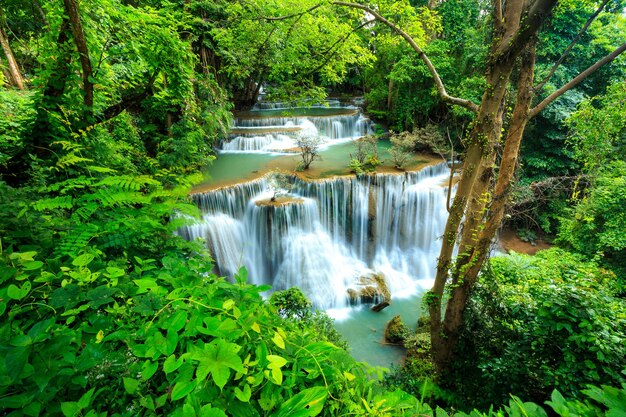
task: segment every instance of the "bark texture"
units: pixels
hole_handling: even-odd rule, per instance
[[[11,76],[11,84],[21,90],[25,89],[24,88],[23,79],[17,63],[12,52],[6,33],[0,21],[0,43],[6,57],[8,65],[8,69]]]

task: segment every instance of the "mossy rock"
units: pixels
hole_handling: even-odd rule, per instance
[[[396,315],[388,322],[385,328],[384,336],[386,342],[394,344],[402,344],[405,339],[409,333],[409,329],[402,321],[399,315]]]

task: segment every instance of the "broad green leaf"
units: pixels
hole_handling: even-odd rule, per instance
[[[30,262],[25,262],[23,265],[23,269],[26,270],[35,270],[39,269],[44,265],[43,262],[39,261],[28,261]]]
[[[284,402],[278,411],[271,416],[273,417],[310,417],[318,415],[323,409],[324,404],[328,394],[327,388],[322,387],[311,387],[300,392],[291,398]]]
[[[210,373],[213,380],[218,387],[222,389],[230,376],[231,369],[237,372],[246,373],[241,359],[237,354],[241,348],[239,345],[227,342],[222,339],[216,339],[208,345],[206,345],[204,350],[196,352],[191,358],[199,362],[196,372],[196,377],[200,380],[204,380]]]
[[[197,380],[184,380],[176,383],[172,390],[171,397],[172,401],[178,400],[186,396],[190,393],[196,388],[197,384]]]
[[[168,374],[174,371],[180,367],[183,363],[183,361],[182,357],[177,360],[175,355],[172,354],[167,358],[163,364],[163,371],[167,374]]]
[[[78,402],[78,406],[82,409],[84,409],[90,406],[95,389],[96,388],[93,388],[81,396],[80,400]]]
[[[154,361],[155,362],[148,360],[143,363],[141,374],[141,378],[145,381],[149,379],[154,375],[158,368],[158,362]]]
[[[62,402],[61,405],[61,409],[65,417],[73,417],[78,416],[81,410],[77,402]]]
[[[227,417],[227,415],[221,410],[216,408],[212,408],[211,405],[206,405],[201,408],[200,412],[199,417]]]
[[[15,300],[19,300],[25,297],[29,292],[31,288],[31,283],[27,280],[22,286],[21,288],[20,288],[13,284],[9,285],[7,289],[7,294],[10,298]]]
[[[249,385],[245,383],[243,391],[239,387],[235,387],[234,390],[235,395],[240,401],[245,402],[249,402],[251,395],[251,389]]]
[[[228,299],[223,303],[222,308],[227,311],[233,308],[235,304],[234,300],[230,299]]]

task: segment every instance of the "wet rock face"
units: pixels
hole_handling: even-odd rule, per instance
[[[366,304],[375,304],[372,308],[375,311],[379,311],[388,306],[391,302],[391,295],[383,273],[373,273],[368,275],[360,277],[354,286],[354,288],[348,288],[347,293],[351,305]]]
[[[385,330],[384,336],[386,342],[394,344],[402,344],[404,340],[408,334],[408,330],[407,326],[403,323],[399,315],[397,315],[390,320],[387,324]]]

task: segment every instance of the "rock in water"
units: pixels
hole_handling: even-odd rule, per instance
[[[355,286],[355,288],[350,288],[346,291],[351,305],[362,303],[371,304],[375,304],[371,310],[380,311],[391,304],[391,295],[384,276],[382,273],[372,274],[374,273],[360,277]]]
[[[408,330],[407,326],[403,322],[398,314],[387,323],[384,334],[385,340],[386,342],[396,344],[401,344],[404,340],[408,334]]]

